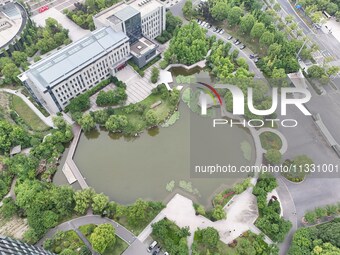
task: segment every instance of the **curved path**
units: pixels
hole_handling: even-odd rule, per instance
[[[292,227],[286,237],[284,241],[279,245],[280,251],[280,255],[283,255],[288,254],[289,247],[294,234],[298,227],[298,221],[296,211],[296,207],[293,199],[291,193],[290,193],[288,188],[280,174],[277,174],[276,177],[278,183],[278,187],[276,189],[282,207],[283,217],[288,220],[292,223]]]
[[[95,225],[101,224],[108,223],[112,225],[115,229],[116,235],[130,245],[135,242],[141,242],[135,238],[137,237],[124,227],[118,223],[110,219],[106,218],[96,215],[91,214],[70,220],[59,225],[54,228],[49,230],[45,236],[37,243],[37,246],[42,246],[44,242],[47,238],[51,238],[58,231],[63,231],[74,230],[88,247],[89,247],[94,254],[98,254],[93,251],[91,246],[87,239],[83,236],[81,232],[78,230],[80,226],[88,224],[97,224]]]
[[[262,128],[258,130],[257,129],[258,136],[265,132],[271,132],[275,134],[280,138],[282,142],[282,146],[279,151],[282,155],[286,152],[288,148],[288,144],[287,140],[281,132],[276,129],[268,128]],[[266,150],[262,148],[264,153]]]
[[[54,127],[53,123],[52,118],[51,116],[47,117],[45,117],[35,105],[24,95],[18,90],[4,89],[0,89],[0,92],[3,92],[15,95],[21,98],[29,107],[47,126]]]

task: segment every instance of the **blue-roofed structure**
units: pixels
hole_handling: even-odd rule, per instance
[[[100,58],[116,45],[126,41],[127,37],[123,32],[114,32],[109,26],[95,31],[89,36],[67,46],[63,49],[31,66],[27,72],[27,76],[38,81],[41,86],[45,87],[52,87],[57,84],[67,76],[71,75],[78,71],[83,67]]]
[[[103,80],[108,78],[123,66],[126,65],[126,61],[131,58],[129,44],[129,38],[124,32],[116,32],[110,27],[104,27],[94,31],[89,35],[80,40],[69,45],[45,58],[33,65],[25,72],[20,75],[19,78],[32,94],[36,101],[45,107],[50,113],[55,113],[64,109],[71,99],[84,92]]]

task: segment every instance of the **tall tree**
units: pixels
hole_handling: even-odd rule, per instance
[[[109,246],[114,245],[116,240],[114,227],[109,223],[104,223],[106,224],[102,224],[95,228],[94,232],[92,233],[90,237],[91,243],[94,249],[98,252],[102,254],[106,249]]]

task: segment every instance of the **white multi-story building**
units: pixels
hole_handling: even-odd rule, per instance
[[[121,68],[126,65],[126,61],[131,57],[130,52],[129,39],[124,33],[113,31],[111,27],[104,27],[93,32],[88,36],[78,41],[67,46],[59,51],[31,66],[30,69],[19,76],[21,80],[37,101],[47,109],[51,113],[55,113],[63,110],[71,99],[86,91],[105,79],[116,73]]]
[[[131,58],[141,68],[160,54],[158,50],[158,44],[151,41],[156,37],[162,33],[165,28],[165,8],[163,4],[157,0],[134,0],[128,4],[124,3],[119,3],[101,12],[93,17],[94,22],[97,29],[88,36],[80,40],[69,45],[46,58],[31,66],[28,71],[21,74],[19,78],[31,93],[36,101],[46,108],[51,113],[55,113],[63,110],[73,98],[93,87],[101,81],[115,75],[115,73],[126,65],[126,61]]]
[[[141,13],[141,17],[142,33],[147,37],[153,39],[161,34],[165,30],[166,22],[166,13],[165,6],[157,0],[142,0],[137,1],[133,1],[130,5]]]
[[[109,8],[104,10],[93,17],[94,23],[97,28],[105,26],[110,26],[117,31],[121,31],[125,32],[129,37],[129,28],[128,30],[129,23],[133,23],[134,27],[140,26],[141,30],[140,32],[146,37],[150,39],[153,39],[161,34],[165,30],[166,24],[166,10],[164,5],[160,1],[156,0],[134,0],[127,4],[123,2],[116,4]],[[135,20],[130,18],[135,16]]]

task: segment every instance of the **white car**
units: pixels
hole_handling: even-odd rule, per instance
[[[208,22],[203,21],[200,25],[204,27],[207,23]]]
[[[223,28],[220,32],[219,30],[219,34],[223,34],[224,33],[224,29]]]
[[[165,252],[164,255],[169,255],[169,253],[167,252]]]
[[[155,248],[158,243],[157,241],[153,241],[149,246],[147,249],[147,252],[151,253],[151,251]]]

